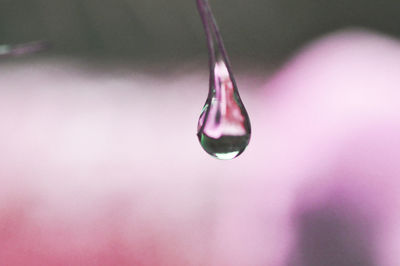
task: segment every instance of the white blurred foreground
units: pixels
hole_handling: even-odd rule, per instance
[[[240,158],[230,161],[219,161],[206,154],[199,145],[196,135],[196,123],[207,94],[208,77],[202,72],[164,77],[140,74],[133,71],[113,72],[90,71],[78,65],[44,61],[22,64],[4,64],[0,66],[0,258],[2,265],[123,265],[307,266],[338,265],[342,266],[371,265],[400,266],[400,240],[398,207],[400,203],[400,44],[392,39],[358,32],[336,34],[315,43],[303,51],[273,76],[262,89],[253,88],[248,76],[238,76],[239,90],[252,122],[253,133],[250,145]]]

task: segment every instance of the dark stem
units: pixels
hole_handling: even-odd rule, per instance
[[[214,45],[213,36],[209,23],[210,23],[209,19],[206,5],[204,0],[197,0],[197,5],[198,11],[200,15],[205,33],[206,37],[208,51],[209,57],[209,63],[210,73],[214,73],[214,64],[216,60],[215,55]],[[210,82],[212,82],[211,77],[210,78]]]
[[[204,5],[204,10],[206,10],[206,14],[213,31],[220,52],[227,66],[228,70],[230,70],[230,62],[225,47],[224,42],[217,23],[210,6],[208,2],[208,0],[202,0],[202,1]]]
[[[202,20],[206,36],[209,55],[210,78],[210,82],[214,82],[214,66],[216,59],[216,55],[214,45],[214,40],[215,40],[222,57],[225,63],[232,80],[236,89],[236,81],[234,80],[231,66],[229,58],[226,51],[222,36],[219,29],[218,25],[213,14],[210,6],[207,0],[197,0],[198,9]]]

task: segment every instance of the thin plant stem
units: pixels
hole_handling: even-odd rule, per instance
[[[212,29],[209,24],[210,22],[206,5],[205,6],[204,0],[197,0],[197,5],[198,9],[202,22],[206,37],[208,51],[209,59],[209,63],[210,73],[213,73],[214,64],[216,60],[215,55],[214,45],[213,34],[211,31]]]
[[[206,14],[207,16],[213,32],[216,39],[217,44],[223,59],[229,67],[227,68],[230,68],[230,63],[229,59],[224,43],[220,30],[212,11],[210,6],[208,2],[208,0],[202,0],[202,1],[204,5],[204,9],[206,10]]]
[[[236,81],[233,76],[233,73],[231,65],[224,43],[221,33],[208,1],[209,0],[197,0],[198,9],[201,17],[206,35],[209,54],[210,74],[210,82],[213,82],[214,76],[214,65],[216,61],[216,55],[214,45],[214,41],[216,42],[217,48],[221,54],[222,58],[225,63],[229,74],[234,85],[234,88],[238,94]],[[239,93],[238,96],[240,98]]]

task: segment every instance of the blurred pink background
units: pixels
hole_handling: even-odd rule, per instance
[[[0,68],[0,265],[122,265],[311,266],[400,265],[400,163],[400,42],[388,37],[360,30],[349,30],[332,34],[311,43],[273,72],[249,66],[235,66],[240,93],[251,118],[253,134],[249,147],[239,158],[231,161],[219,161],[207,155],[199,145],[196,135],[196,123],[208,91],[207,67],[182,66],[162,75],[154,71],[141,71],[138,67],[117,66],[98,67],[83,61],[52,58],[3,63]]]

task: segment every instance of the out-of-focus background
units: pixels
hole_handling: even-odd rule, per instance
[[[43,265],[235,266],[400,266],[400,88],[399,1],[255,0],[210,0],[225,40],[241,95],[250,117],[253,131],[250,145],[240,157],[231,161],[220,161],[207,155],[199,145],[196,135],[197,120],[208,92],[207,54],[203,32],[194,1],[94,0],[0,0],[0,265]]]
[[[52,53],[66,55],[104,57],[114,57],[135,60],[150,60],[155,61],[200,58],[206,55],[203,32],[196,10],[195,1],[166,0],[162,1],[128,0],[102,1],[94,0],[31,0],[1,0],[0,5],[0,43],[7,44],[21,43],[36,40],[50,40],[54,45]],[[350,26],[364,27],[396,36],[400,34],[399,26],[400,22],[397,12],[400,8],[400,2],[395,0],[354,0],[350,1],[308,0],[250,0],[246,1],[236,0],[216,0],[210,1],[222,31],[231,55],[265,64],[285,59],[301,46],[313,39],[323,34]]]

